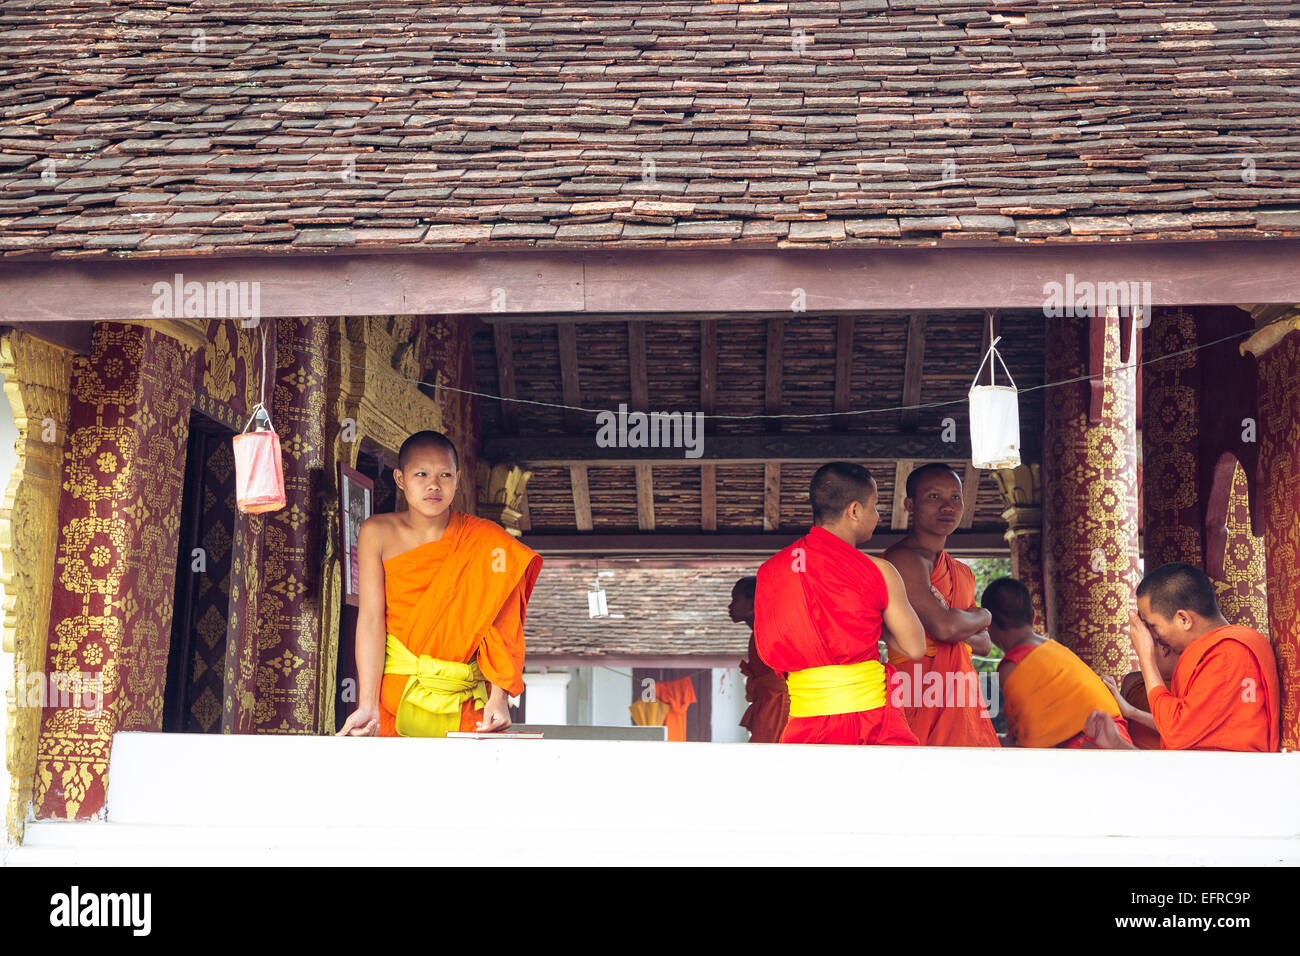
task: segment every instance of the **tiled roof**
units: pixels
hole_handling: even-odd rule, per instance
[[[739,562],[733,567],[640,567],[636,561],[545,564],[529,601],[525,625],[526,650],[530,659],[538,655],[596,655],[619,656],[696,655],[745,657],[750,631],[745,625],[732,624],[728,616],[731,589],[738,578],[754,574],[760,561]],[[611,616],[604,618],[589,618],[587,592],[596,584],[598,571]]]
[[[1060,242],[1300,236],[1300,4],[1277,0],[1144,3],[924,0],[761,3],[374,3],[369,0],[214,0],[183,5],[167,0],[7,0],[0,19],[0,251],[61,257],[293,254],[346,250],[656,246],[839,247],[967,242]]]

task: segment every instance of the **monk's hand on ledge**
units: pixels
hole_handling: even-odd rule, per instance
[[[507,730],[511,725],[507,699],[503,696],[492,695],[485,706],[483,718],[476,726],[476,730],[480,732],[497,732]]]
[[[347,719],[343,727],[335,736],[377,736],[379,729],[379,714],[377,708],[358,707]]]
[[[1136,749],[1121,738],[1111,715],[1101,710],[1094,710],[1086,720],[1084,730],[1088,737],[1092,738],[1099,749]]]

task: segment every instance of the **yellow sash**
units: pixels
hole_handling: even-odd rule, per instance
[[[443,737],[450,731],[459,730],[463,702],[473,697],[477,708],[485,707],[488,697],[485,679],[475,659],[468,664],[437,659],[427,655],[417,656],[389,633],[386,644],[384,674],[411,675],[404,689],[396,714],[395,728],[399,736],[426,737]]]
[[[887,684],[883,665],[877,659],[849,665],[832,665],[789,672],[787,679],[790,701],[790,717],[826,716],[872,710],[884,705],[887,700]]]

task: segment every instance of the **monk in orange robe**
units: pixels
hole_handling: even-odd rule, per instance
[[[910,516],[910,532],[882,555],[897,569],[905,585],[907,597],[926,630],[926,649],[920,661],[906,662],[891,652],[890,663],[899,669],[898,692],[907,721],[922,745],[937,746],[995,747],[1000,745],[981,692],[971,656],[987,654],[992,644],[987,630],[991,617],[988,611],[975,606],[974,575],[970,568],[944,551],[948,536],[958,527],[964,510],[962,480],[950,466],[936,462],[913,469],[906,481],[904,506]]]
[[[1130,739],[1128,726],[1105,682],[1065,645],[1033,632],[1033,605],[1028,588],[1015,578],[1005,577],[994,580],[985,590],[980,603],[993,616],[988,631],[993,643],[1005,652],[998,669],[999,682],[1011,743],[1023,747],[1096,748],[1095,742],[1083,730],[1093,710],[1106,710],[1123,739]]]
[[[746,680],[746,700],[751,703],[739,723],[750,732],[749,742],[777,743],[789,717],[789,699],[785,679],[766,665],[758,655],[754,635],[754,606],[757,576],[748,576],[737,581],[733,587],[728,614],[734,623],[747,623],[751,629],[747,659],[741,661],[740,669]]]
[[[791,714],[779,742],[794,743],[915,745],[916,741],[888,691],[893,669],[879,661],[883,627],[888,626],[890,646],[909,658],[921,655],[924,646],[921,626],[906,599],[902,581],[892,566],[857,549],[870,538],[878,522],[876,484],[866,469],[852,463],[832,462],[817,469],[809,490],[815,524],[806,535],[765,562],[758,571],[755,604],[755,646],[760,659],[775,672],[786,675]]]
[[[1267,638],[1250,628],[1230,624],[1220,613],[1212,581],[1201,570],[1184,563],[1170,563],[1145,576],[1137,589],[1137,612],[1130,612],[1130,638],[1145,682],[1152,716],[1163,749],[1277,752],[1280,744],[1280,693],[1275,655]],[[1089,718],[1088,729],[1101,746],[1129,750],[1133,746],[1115,737],[1095,711]],[[1170,686],[1166,686],[1158,668],[1155,647],[1159,643],[1180,654]]]
[[[523,692],[524,620],[526,606],[543,560],[495,523],[450,509],[459,479],[457,450],[441,432],[425,431],[411,436],[401,448],[393,478],[406,499],[406,511],[371,516],[359,531],[360,592],[356,645],[359,702],[338,736],[441,736],[450,731],[502,731],[510,726],[508,698]]]

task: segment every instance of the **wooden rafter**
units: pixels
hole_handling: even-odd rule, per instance
[[[630,408],[635,411],[648,411],[648,380],[645,335],[645,326],[641,323],[627,323],[628,335],[631,396]]]
[[[708,532],[716,532],[717,522],[716,497],[716,465],[707,464],[701,467],[700,479],[701,495],[701,530]]]
[[[642,531],[654,531],[655,525],[652,471],[651,466],[647,464],[639,464],[635,466],[638,529]]]
[[[518,423],[515,404],[516,386],[513,359],[513,349],[510,325],[503,323],[493,325],[493,331],[498,377],[498,389],[501,399],[500,403],[502,430],[509,435],[518,432]]]
[[[837,329],[833,408],[835,412],[845,412],[850,410],[852,395],[852,376],[855,322],[854,316],[839,316]],[[843,431],[849,429],[853,423],[851,416],[841,416],[833,420],[835,430]]]
[[[764,499],[763,526],[765,532],[774,532],[780,530],[780,501],[781,467],[779,462],[769,462],[764,465]]]
[[[910,459],[901,459],[896,462],[893,489],[891,523],[891,531],[906,531],[908,527],[908,516],[904,503],[906,496],[906,480],[916,463]]]
[[[965,466],[963,471],[962,484],[964,507],[963,515],[959,527],[962,531],[972,528],[977,508],[978,488],[981,476],[980,471],[968,462]]]
[[[777,415],[782,413],[783,363],[785,318],[768,318],[767,325],[766,348],[765,389],[765,414]],[[780,431],[780,419],[768,419],[765,426],[767,431]]]
[[[575,526],[579,532],[590,532],[593,528],[592,515],[586,465],[574,465],[569,468],[575,516]]]
[[[925,337],[926,315],[921,313],[913,313],[909,318],[904,375],[904,381],[901,404],[905,406],[914,406],[921,401],[925,351]],[[919,409],[904,410],[900,415],[900,429],[905,432],[916,430],[919,420]]]
[[[716,407],[717,379],[717,320],[705,320],[700,323],[700,410],[706,415],[714,414]]]
[[[557,331],[563,402],[566,406],[581,406],[581,394],[578,367],[576,337],[576,327],[571,323],[562,323],[557,325]],[[583,414],[567,407],[564,411],[565,429],[572,432],[580,430],[583,424]]]

